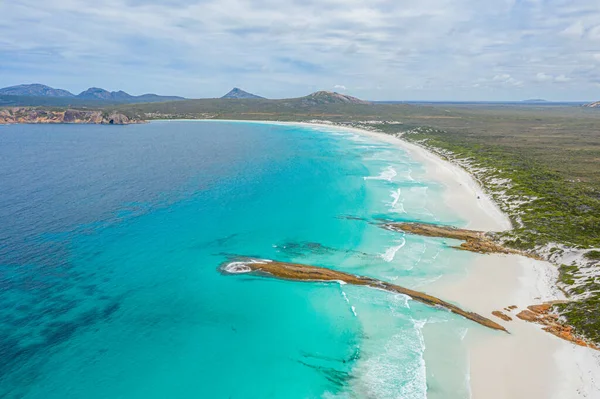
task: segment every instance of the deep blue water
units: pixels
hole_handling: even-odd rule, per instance
[[[439,241],[417,237],[401,237],[367,222],[379,217],[459,223],[443,205],[441,187],[419,178],[423,168],[400,150],[347,133],[287,125],[205,122],[160,122],[135,126],[33,125],[0,126],[0,398],[268,398],[373,397],[420,398],[437,383],[425,373],[422,327],[427,322],[447,323],[458,339],[465,322],[451,315],[384,292],[335,284],[298,283],[244,275],[221,275],[217,267],[238,255],[311,263],[392,280],[400,279],[415,288],[456,269],[454,260],[468,255],[437,256],[448,249]],[[466,387],[458,383],[447,397],[466,397]],[[457,367],[456,374],[462,378],[465,371]]]

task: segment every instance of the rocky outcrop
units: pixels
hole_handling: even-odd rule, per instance
[[[415,300],[430,306],[445,308],[450,311],[489,328],[507,332],[505,328],[497,323],[476,313],[465,311],[450,303],[427,294],[368,277],[360,276],[320,267],[258,259],[243,258],[237,261],[225,263],[221,267],[222,272],[228,274],[253,273],[261,275],[265,275],[289,280],[304,281],[341,281],[349,284],[372,287],[395,293],[406,295]]]
[[[382,226],[389,230],[402,232],[424,236],[435,237],[448,238],[465,241],[459,246],[453,247],[457,249],[480,253],[492,253],[515,254],[529,257],[539,259],[536,255],[506,247],[495,241],[491,236],[484,232],[480,231],[461,229],[449,226],[421,223],[386,223]]]
[[[393,231],[397,231],[431,237],[441,237],[465,241],[461,245],[453,248],[480,253],[497,253],[521,255],[536,259],[543,259],[534,254],[505,247],[500,243],[495,241],[493,235],[484,232],[431,224],[417,223],[387,223],[382,226]],[[563,322],[553,309],[558,302],[530,306],[516,315],[520,319],[538,324],[545,325],[544,330],[556,336],[582,346],[599,349],[597,345],[585,340],[574,332],[574,328]],[[511,317],[500,311],[493,311],[493,315],[506,321],[512,321]],[[516,309],[515,304],[503,309],[509,313]]]
[[[493,315],[505,321],[512,321],[512,318],[509,316],[500,311],[493,311],[492,314]]]
[[[561,321],[559,316],[553,313],[552,310],[554,303],[548,303],[544,304],[531,306],[517,314],[517,317],[522,320],[539,324],[545,326],[542,329],[562,339],[572,342],[577,345],[591,348],[596,350],[600,350],[600,348],[593,343],[586,341],[577,335],[576,334],[571,326],[567,325]]]
[[[18,108],[12,108],[0,109],[0,124],[13,124],[17,123],[46,124],[66,123],[89,124],[110,124],[121,125],[144,122],[137,119],[131,119],[126,115],[116,112],[107,112],[96,110],[79,110],[75,109],[59,110],[52,110],[36,108],[20,107]]]

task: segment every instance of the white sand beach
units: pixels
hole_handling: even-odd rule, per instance
[[[563,295],[554,285],[558,275],[558,269],[548,262],[538,261],[515,255],[477,255],[475,260],[468,268],[467,278],[443,278],[423,288],[429,293],[491,318],[505,326],[510,334],[491,332],[474,328],[469,330],[465,338],[469,349],[470,378],[472,398],[499,399],[543,399],[600,398],[600,352],[578,346],[547,333],[538,326],[515,318],[516,313],[530,305],[552,300],[564,299]],[[409,152],[413,158],[426,166],[428,178],[447,186],[446,204],[462,218],[469,221],[467,228],[488,231],[501,231],[512,228],[509,219],[466,171],[419,146],[389,135],[365,130],[348,128],[348,130],[399,146]],[[516,304],[518,309],[509,314],[514,320],[506,322],[492,316],[491,312]]]
[[[471,397],[475,399],[553,399],[600,398],[600,352],[578,346],[547,333],[539,326],[517,319],[515,314],[528,306],[548,301],[564,299],[564,294],[554,286],[558,275],[557,267],[548,262],[532,260],[519,255],[475,255],[475,260],[469,265],[466,277],[444,277],[427,286],[419,287],[428,293],[457,304],[463,308],[493,319],[506,327],[510,334],[488,331],[476,328],[469,329],[465,338],[468,348]],[[390,135],[361,129],[337,126],[330,124],[261,121],[243,121],[261,123],[301,125],[349,131],[398,146],[406,151],[416,160],[424,164],[428,178],[446,186],[446,204],[462,219],[468,221],[467,228],[486,231],[503,231],[511,228],[511,222],[470,174],[459,166],[440,158],[422,147]],[[514,320],[507,322],[490,315],[493,310],[500,310],[515,304],[517,309],[509,313],[504,311]]]

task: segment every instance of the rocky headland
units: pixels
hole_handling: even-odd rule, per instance
[[[409,296],[414,300],[430,306],[444,308],[453,313],[457,314],[484,326],[493,329],[508,332],[505,328],[497,323],[476,313],[466,311],[453,304],[427,294],[369,277],[355,275],[321,267],[259,259],[243,258],[239,260],[223,264],[220,269],[224,274],[236,274],[251,273],[289,280],[302,281],[341,281],[345,283],[360,286],[366,286]]]
[[[0,124],[15,124],[19,123],[30,124],[57,124],[62,123],[85,124],[101,124],[122,125],[138,123],[143,123],[144,121],[130,118],[122,113],[116,112],[109,112],[98,110],[81,110],[75,109],[57,110],[53,110],[25,107],[10,108],[0,109]]]

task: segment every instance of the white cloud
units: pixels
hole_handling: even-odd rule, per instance
[[[585,32],[585,28],[582,22],[583,21],[576,21],[569,26],[563,30],[561,31],[561,35],[572,38],[582,38]]]
[[[554,80],[557,83],[566,83],[571,81],[572,79],[568,77],[563,74],[562,74],[555,77]]]
[[[595,41],[600,42],[600,25],[596,25],[589,30],[588,34],[590,38],[591,39]]]
[[[346,86],[342,85],[336,85],[335,84],[334,89],[338,90],[342,90],[343,91],[347,90]]]
[[[110,89],[124,89],[137,94],[148,91],[197,97],[221,95],[235,85],[271,97],[288,97],[331,86],[332,82],[343,81],[352,94],[371,99],[492,99],[489,89],[494,88],[493,96],[520,99],[524,90],[549,86],[547,97],[568,93],[574,97],[594,96],[591,83],[599,80],[600,5],[597,0],[407,0],[402,2],[375,0],[38,0],[0,1],[0,86],[35,81],[81,91],[92,84]],[[549,83],[561,83],[570,89],[552,92]]]
[[[541,72],[536,75],[536,80],[539,82],[563,83],[566,83],[571,81],[572,79],[564,74],[562,74],[555,76]]]
[[[523,82],[516,79],[511,76],[512,75],[506,74],[498,74],[500,75],[495,75],[492,79],[493,82],[497,82],[508,86],[522,86]]]
[[[552,81],[553,79],[553,77],[552,76],[541,72],[536,75],[536,80],[542,82]]]

